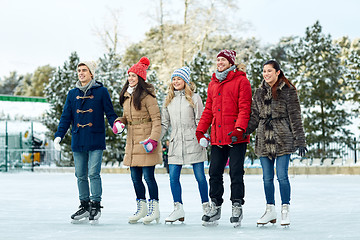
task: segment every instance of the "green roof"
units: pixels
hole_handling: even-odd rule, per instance
[[[0,95],[0,101],[4,101],[19,102],[42,102],[46,103],[47,101],[45,97],[36,97],[20,96],[4,95]]]

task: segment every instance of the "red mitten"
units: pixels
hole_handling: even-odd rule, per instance
[[[229,133],[228,134],[230,137],[232,141],[231,144],[236,142],[242,140],[243,138],[244,131],[242,129],[238,128],[235,129]]]

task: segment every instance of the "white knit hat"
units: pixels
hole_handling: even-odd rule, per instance
[[[171,76],[171,80],[176,76],[181,77],[188,85],[190,82],[190,74],[191,72],[189,68],[185,66],[183,67],[178,69],[174,71],[172,75]]]
[[[84,64],[85,65],[89,68],[90,72],[93,76],[93,78],[95,77],[95,73],[97,66],[97,65],[95,61],[82,61],[78,63],[77,67],[79,67],[80,64]]]

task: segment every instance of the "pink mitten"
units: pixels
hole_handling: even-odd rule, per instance
[[[147,139],[143,141],[140,142],[140,144],[143,144],[144,148],[147,153],[152,153],[156,148],[158,143],[156,142],[158,141],[153,140],[149,138],[150,139]]]
[[[113,129],[114,134],[120,134],[124,131],[125,127],[125,125],[120,121],[116,121],[113,125],[112,131]]]

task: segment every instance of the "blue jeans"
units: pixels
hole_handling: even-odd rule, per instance
[[[285,155],[279,156],[275,159],[277,160],[272,160],[267,157],[260,157],[263,173],[263,180],[264,188],[266,199],[267,204],[275,204],[275,199],[274,194],[275,190],[274,185],[274,164],[276,161],[276,173],[279,184],[282,204],[290,204],[290,197],[291,189],[289,180],[288,175],[288,169],[290,157],[290,153]]]
[[[146,199],[145,192],[145,188],[144,184],[142,180],[142,176],[143,174],[148,187],[150,199],[152,199],[159,200],[158,195],[158,188],[154,173],[155,171],[155,166],[148,166],[146,167],[130,167],[131,175],[131,177],[135,191],[137,200],[138,199]]]
[[[182,165],[169,164],[170,185],[173,198],[174,202],[178,202],[182,203],[182,191],[180,181],[180,175],[182,167]],[[194,173],[196,180],[198,183],[198,188],[199,190],[202,203],[207,202],[209,201],[208,194],[208,186],[204,170],[204,165],[203,161],[198,163],[192,164]]]
[[[95,151],[79,152],[73,152],[74,161],[75,167],[75,175],[77,178],[77,182],[79,194],[80,201],[90,201],[88,200],[100,202],[102,194],[102,184],[100,175],[103,150],[93,150]],[[90,178],[90,192],[89,189],[89,180]],[[89,195],[91,190],[91,196]]]

